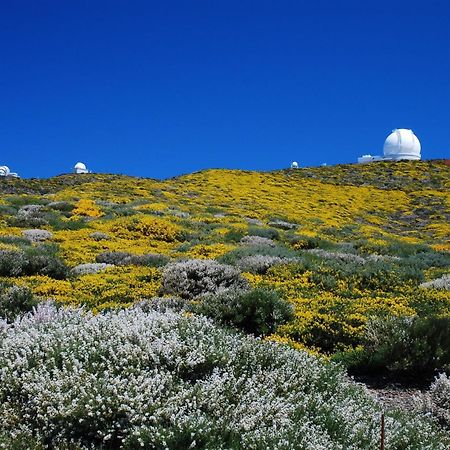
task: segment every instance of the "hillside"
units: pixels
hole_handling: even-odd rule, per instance
[[[437,372],[450,371],[450,295],[449,291],[450,241],[450,168],[441,161],[427,161],[335,166],[263,173],[233,170],[208,170],[163,180],[101,174],[63,175],[48,179],[0,179],[0,306],[6,308],[3,314],[11,322],[18,313],[48,298],[57,303],[108,314],[115,328],[110,333],[118,333],[120,310],[147,299],[158,315],[171,308],[179,315],[171,319],[169,328],[191,316],[205,315],[221,326],[236,328],[269,341],[287,344],[280,353],[303,349],[325,361],[338,361],[354,374],[378,373],[421,378],[419,382],[429,382]],[[332,448],[371,448],[378,435],[372,430],[372,441],[357,445],[359,437]],[[395,448],[445,448],[444,440],[434,446],[401,446],[398,434]],[[79,323],[79,318],[61,316],[69,328]],[[239,357],[233,353],[229,360],[240,367]],[[55,333],[62,336],[66,333],[55,326]],[[137,326],[133,315],[130,327]]]

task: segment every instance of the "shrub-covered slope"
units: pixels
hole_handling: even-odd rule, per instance
[[[163,268],[168,261],[186,258],[215,260],[236,267],[252,286],[275,290],[296,309],[293,318],[276,331],[274,338],[329,354],[363,345],[366,323],[385,315],[402,316],[448,315],[449,297],[444,282],[419,286],[448,273],[450,224],[449,211],[449,168],[441,161],[425,161],[325,167],[266,173],[223,170],[208,170],[163,181],[103,174],[65,175],[46,180],[0,179],[0,276],[5,284],[27,285],[38,297],[55,299],[66,304],[85,305],[96,310],[128,305],[140,299],[160,295]]]
[[[314,437],[312,448],[373,448],[376,440],[376,408],[361,392],[346,387],[333,365],[298,356],[313,372],[322,374],[332,384],[304,391],[295,379],[310,373],[294,368],[290,379],[285,368],[274,382],[282,391],[265,392],[262,386],[295,352],[273,344],[261,348],[258,340],[242,341],[226,327],[312,353],[342,363],[353,373],[378,372],[426,377],[450,370],[450,266],[449,168],[441,160],[325,167],[264,173],[232,170],[208,170],[163,181],[104,174],[66,175],[44,180],[0,179],[0,318],[0,372],[4,421],[0,422],[0,446],[19,448],[23,439],[31,449],[73,440],[79,445],[135,446],[143,440],[148,449],[157,437],[167,448],[188,448],[194,439],[198,448],[240,448],[236,435],[249,440],[246,448],[258,448],[257,439],[274,448],[310,448],[306,436]],[[84,375],[97,378],[120,332],[130,332],[116,354],[129,363],[128,348],[140,342],[140,332],[126,329],[130,320],[130,329],[146,331],[159,324],[178,350],[197,328],[208,327],[208,348],[192,379],[168,369],[171,359],[161,350],[150,369],[160,373],[162,385],[145,378],[147,360],[135,359],[130,368],[109,374],[115,383],[89,386],[85,393],[92,400],[92,420],[76,422],[89,412],[70,402],[82,395],[69,388],[57,392],[62,383],[74,383],[82,390]],[[444,438],[429,432],[429,424],[416,425],[404,416],[389,416],[391,448],[445,448]],[[255,429],[246,422],[253,416],[250,392],[273,399],[273,413],[279,420]],[[435,388],[436,393],[423,408],[448,428],[448,390]],[[148,412],[124,386],[143,383],[160,403],[156,409]],[[221,386],[226,390],[215,393],[219,409],[206,410],[189,402]],[[226,341],[252,346],[244,379],[242,358],[227,352]],[[59,306],[83,307],[67,313],[43,306],[36,315],[14,320],[48,298]],[[242,383],[241,417],[233,412],[235,383]],[[362,401],[368,409],[360,430],[351,426]],[[109,402],[113,416],[101,415],[95,389]],[[313,403],[319,398],[332,398],[339,390],[344,395],[326,407]],[[167,381],[178,394],[164,399],[158,393]],[[20,361],[26,366],[17,369],[14,355],[19,347],[28,352]],[[292,398],[317,399],[293,411]],[[78,345],[85,338],[86,354],[76,361]],[[186,409],[186,415],[170,417],[170,407]],[[193,358],[184,353],[179,362],[189,368]],[[142,306],[129,313],[117,311],[137,303]],[[113,402],[121,395],[132,397],[121,406]],[[274,437],[271,430],[281,426],[287,433]],[[260,352],[281,355],[259,359]],[[449,384],[443,374],[437,386]],[[74,374],[68,363],[76,365],[79,375]],[[48,399],[32,400],[45,392]],[[103,314],[84,316],[85,310]],[[201,321],[208,315],[215,325]],[[222,355],[229,359],[226,373]],[[276,407],[288,413],[276,416]],[[181,339],[172,336],[184,329]],[[230,408],[228,417],[222,407]],[[98,347],[87,344],[93,339]]]

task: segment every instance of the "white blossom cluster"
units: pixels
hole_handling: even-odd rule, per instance
[[[420,411],[430,414],[450,429],[450,379],[447,375],[442,373],[435,380],[432,384],[428,392],[417,399],[417,406]]]
[[[353,450],[378,448],[380,409],[364,388],[347,379],[340,369],[299,351],[221,329],[202,316],[191,316],[168,309],[164,312],[138,307],[95,315],[80,309],[58,309],[48,302],[10,325],[0,319],[0,448],[101,448],[196,449]],[[386,448],[433,450],[445,450],[446,444],[439,440],[432,425],[423,419],[386,413]]]
[[[400,260],[400,258],[395,256],[373,254],[365,256],[365,257],[351,253],[342,252],[336,251],[329,251],[322,249],[310,249],[305,251],[305,252],[327,259],[332,259],[341,261],[346,262],[350,262],[363,265],[369,262],[386,261],[395,262]]]
[[[28,229],[22,231],[23,236],[30,241],[34,243],[37,243],[45,241],[53,238],[53,234],[49,231],[48,230],[36,229]]]
[[[259,236],[249,235],[244,237],[240,240],[240,244],[248,246],[262,246],[275,247],[276,243],[271,239]]]
[[[441,289],[449,291],[450,289],[450,274],[444,274],[443,276],[434,280],[426,282],[420,284],[420,287],[430,289]]]
[[[112,264],[100,263],[83,263],[85,264],[80,264],[76,266],[71,269],[71,274],[75,276],[97,273],[106,269],[109,267],[113,267],[113,265]]]

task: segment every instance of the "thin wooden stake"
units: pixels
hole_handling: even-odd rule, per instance
[[[385,421],[384,412],[381,416],[381,433],[380,446],[380,450],[385,450],[385,444],[384,446],[385,438]]]

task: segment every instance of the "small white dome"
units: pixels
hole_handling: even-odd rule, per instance
[[[8,176],[10,173],[10,169],[6,166],[0,166],[0,176]]]
[[[85,164],[81,162],[77,162],[74,167],[74,169],[79,170],[85,170],[87,169]]]
[[[418,139],[415,135],[412,130],[406,129],[395,129],[387,138],[384,144],[384,157],[388,159],[397,160],[421,160],[421,145]]]
[[[299,167],[298,162],[294,161],[291,163],[291,168],[297,168]]]

